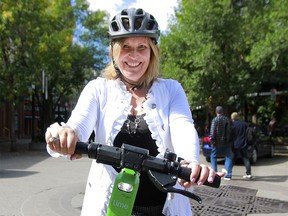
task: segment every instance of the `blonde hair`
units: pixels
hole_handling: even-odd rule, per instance
[[[231,119],[233,120],[238,119],[238,113],[237,112],[233,112],[231,115]]]
[[[147,37],[151,51],[150,62],[146,72],[144,74],[140,79],[138,85],[148,86],[159,76],[160,62],[160,52],[159,48],[154,42],[152,39]],[[111,61],[106,67],[103,72],[102,76],[109,80],[116,79],[120,77],[120,73],[116,71],[115,67],[114,66],[114,62],[117,63],[120,55],[120,51],[124,43],[125,38],[121,38],[113,41],[110,45],[109,55],[111,60]]]

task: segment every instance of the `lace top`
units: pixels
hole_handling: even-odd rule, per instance
[[[121,147],[123,143],[131,145],[142,148],[149,149],[149,155],[153,156],[157,156],[159,152],[158,152],[156,143],[152,138],[146,122],[143,118],[145,114],[139,116],[135,116],[129,115],[127,119],[129,120],[130,126],[127,127],[127,124],[124,123],[122,128],[116,137],[114,142],[114,146]],[[164,205],[166,197],[166,193],[162,192],[156,188],[149,178],[147,172],[140,172],[140,183],[135,202],[135,206],[149,206]],[[131,134],[131,130],[134,131],[135,127],[135,120],[138,119],[139,123],[134,133],[133,131]],[[121,170],[115,169],[119,172]],[[149,197],[149,199],[146,198]]]

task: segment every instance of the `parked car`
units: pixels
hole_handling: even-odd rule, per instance
[[[256,163],[257,159],[261,157],[273,157],[274,155],[275,145],[270,135],[269,134],[267,129],[258,125],[253,125],[254,128],[255,126],[255,137],[256,137],[251,149],[252,153],[250,160],[252,164]],[[209,161],[210,163],[210,156],[212,148],[210,145],[210,137],[204,137],[202,141],[202,152],[208,163]],[[218,152],[217,158],[224,158],[225,156],[225,152]],[[236,160],[240,159],[240,155],[236,155],[235,160]]]

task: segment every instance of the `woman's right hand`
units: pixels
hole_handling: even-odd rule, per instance
[[[81,157],[81,155],[75,154],[74,155],[76,145],[78,138],[75,131],[71,128],[63,126],[55,126],[55,124],[50,126],[47,130],[45,134],[45,139],[48,146],[51,150],[60,154],[65,155],[71,155],[71,160],[76,159]]]

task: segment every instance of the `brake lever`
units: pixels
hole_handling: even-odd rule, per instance
[[[177,176],[173,175],[170,172],[169,174],[163,173],[157,171],[149,170],[148,173],[149,178],[152,182],[160,191],[168,193],[168,192],[181,194],[185,196],[195,200],[200,204],[202,204],[202,199],[198,196],[197,195],[186,190],[178,189],[174,187],[172,187],[176,184],[177,180]]]

